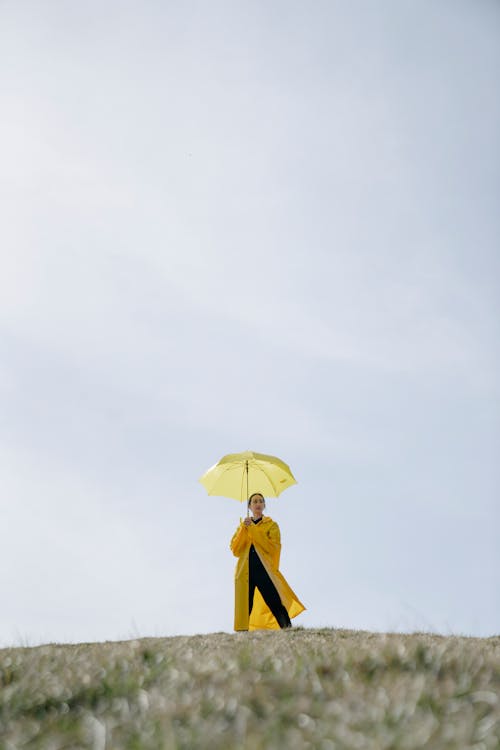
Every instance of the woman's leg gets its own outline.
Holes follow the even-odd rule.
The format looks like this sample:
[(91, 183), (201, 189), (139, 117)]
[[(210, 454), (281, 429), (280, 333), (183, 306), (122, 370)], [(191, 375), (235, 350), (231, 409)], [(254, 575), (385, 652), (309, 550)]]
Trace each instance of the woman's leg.
[[(282, 629), (291, 627), (291, 622), (287, 610), (283, 605), (276, 589), (257, 553), (252, 557), (249, 576), (250, 580), (249, 591), (251, 594), (250, 604), (253, 604), (253, 597), (256, 585), (266, 603)], [(251, 606), (248, 611), (251, 612)]]

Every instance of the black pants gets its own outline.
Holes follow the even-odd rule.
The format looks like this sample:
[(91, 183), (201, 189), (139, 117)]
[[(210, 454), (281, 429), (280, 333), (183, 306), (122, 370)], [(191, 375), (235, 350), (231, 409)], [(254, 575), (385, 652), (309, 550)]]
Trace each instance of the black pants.
[(266, 604), (269, 608), (279, 624), (281, 629), (291, 627), (291, 622), (287, 611), (283, 605), (276, 589), (257, 553), (253, 545), (250, 547), (249, 560), (249, 616), (252, 611), (255, 587), (257, 587), (261, 594)]

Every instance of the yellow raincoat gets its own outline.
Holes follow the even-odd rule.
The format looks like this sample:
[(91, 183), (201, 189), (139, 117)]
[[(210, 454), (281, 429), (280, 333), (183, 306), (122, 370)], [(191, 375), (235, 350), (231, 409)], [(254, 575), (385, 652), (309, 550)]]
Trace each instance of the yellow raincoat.
[(298, 599), (279, 570), (279, 564), (281, 545), (279, 525), (267, 516), (263, 516), (261, 523), (245, 526), (242, 522), (233, 536), (230, 545), (231, 550), (238, 559), (235, 572), (235, 612), (234, 627), (235, 631), (263, 629), (280, 629), (276, 619), (265, 603), (258, 589), (255, 589), (254, 600), (250, 619), (248, 609), (249, 585), (249, 552), (252, 544), (272, 581), (291, 620), (303, 611), (305, 607)]

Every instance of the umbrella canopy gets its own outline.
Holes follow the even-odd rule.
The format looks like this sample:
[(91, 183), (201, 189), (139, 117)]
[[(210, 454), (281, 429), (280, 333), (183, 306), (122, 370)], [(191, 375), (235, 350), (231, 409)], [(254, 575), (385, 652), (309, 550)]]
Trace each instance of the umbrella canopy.
[(288, 465), (276, 457), (249, 451), (226, 455), (217, 463), (209, 469), (205, 473), (199, 480), (206, 489), (208, 494), (233, 498), (241, 501), (245, 500), (252, 494), (258, 492), (268, 497), (278, 497), (282, 491), (297, 483)]

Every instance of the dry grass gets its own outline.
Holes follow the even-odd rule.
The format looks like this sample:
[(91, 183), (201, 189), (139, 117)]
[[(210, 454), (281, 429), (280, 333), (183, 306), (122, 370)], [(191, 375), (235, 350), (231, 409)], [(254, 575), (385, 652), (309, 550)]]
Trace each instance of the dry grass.
[(460, 750), (493, 750), (499, 748), (500, 684), (500, 637), (484, 639), (421, 634), (401, 635), (325, 629), (308, 631), (298, 628), (290, 631), (200, 635), (191, 637), (156, 638), (98, 644), (56, 645), (0, 650), (0, 746), (3, 750), (32, 749), (149, 750), (174, 749), (235, 750), (314, 748), (320, 750), (412, 750), (418, 748)]

